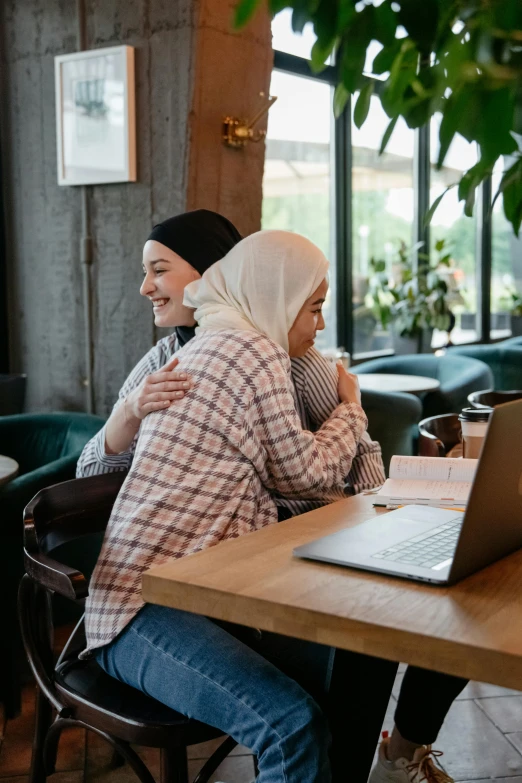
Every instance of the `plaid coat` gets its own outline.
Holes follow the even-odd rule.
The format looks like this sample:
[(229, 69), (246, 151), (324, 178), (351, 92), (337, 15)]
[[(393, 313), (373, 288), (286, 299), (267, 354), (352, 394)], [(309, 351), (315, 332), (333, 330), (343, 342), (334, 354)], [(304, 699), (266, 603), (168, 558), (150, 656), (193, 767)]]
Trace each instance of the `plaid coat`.
[(334, 500), (343, 495), (346, 476), (357, 449), (357, 442), (368, 425), (361, 406), (341, 403), (316, 433), (303, 430), (297, 413), (289, 357), (279, 346), (258, 333), (242, 331), (207, 331), (179, 351), (180, 369), (194, 377), (195, 385), (179, 404), (149, 415), (143, 421), (132, 466), (114, 506), (98, 561), (92, 577), (86, 609), (87, 652), (111, 642), (128, 624), (144, 604), (141, 597), (141, 575), (146, 569), (277, 522), (277, 509), (271, 493), (276, 492), (291, 498), (306, 497)]

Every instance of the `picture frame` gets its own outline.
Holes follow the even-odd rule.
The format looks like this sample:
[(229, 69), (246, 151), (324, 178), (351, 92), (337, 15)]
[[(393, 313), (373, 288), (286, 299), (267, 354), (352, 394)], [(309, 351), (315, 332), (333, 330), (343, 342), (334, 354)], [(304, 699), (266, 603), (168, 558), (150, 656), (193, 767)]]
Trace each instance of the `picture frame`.
[(57, 174), (58, 184), (64, 186), (89, 185), (136, 181), (136, 131), (135, 96), (134, 47), (123, 45), (71, 53), (55, 57), (55, 80), (57, 147)]

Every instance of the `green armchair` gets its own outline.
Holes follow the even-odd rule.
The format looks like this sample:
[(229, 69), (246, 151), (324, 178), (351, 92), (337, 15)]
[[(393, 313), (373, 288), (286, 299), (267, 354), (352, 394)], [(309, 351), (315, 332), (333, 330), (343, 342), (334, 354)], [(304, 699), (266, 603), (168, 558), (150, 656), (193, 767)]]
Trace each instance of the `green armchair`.
[(489, 387), (485, 386), (483, 390), (493, 387), (495, 391), (506, 391), (522, 389), (522, 345), (515, 342), (518, 338), (514, 340), (509, 340), (494, 344), (461, 346), (449, 348), (447, 356), (453, 356), (468, 357), (479, 360), (489, 366), (493, 376), (493, 385)]
[(0, 453), (16, 460), (20, 467), (18, 476), (0, 488), (1, 520), (0, 537), (0, 594), (2, 598), (0, 620), (0, 699), (8, 716), (16, 714), (19, 708), (20, 692), (20, 663), (23, 659), (16, 610), (18, 584), (23, 571), (23, 509), (34, 495), (43, 488), (75, 477), (76, 464), (84, 445), (97, 433), (104, 423), (104, 419), (87, 413), (61, 413), (22, 414), (0, 417)]
[(428, 354), (420, 354), (388, 357), (368, 361), (356, 366), (353, 371), (357, 374), (378, 373), (389, 373), (425, 376), (437, 379), (441, 383), (438, 390), (421, 395), (423, 414), (422, 419), (436, 415), (459, 412), (468, 405), (467, 397), (472, 392), (492, 387), (493, 378), (491, 371), (486, 364), (473, 358), (457, 356), (453, 350), (441, 357)]
[(422, 416), (422, 405), (419, 399), (410, 394), (396, 393), (390, 393), (362, 390), (361, 395), (362, 406), (368, 418), (368, 431), (372, 439), (380, 443), (385, 470), (387, 476), (392, 455), (406, 455), (410, 456), (414, 454), (414, 435), (417, 429), (417, 424)]

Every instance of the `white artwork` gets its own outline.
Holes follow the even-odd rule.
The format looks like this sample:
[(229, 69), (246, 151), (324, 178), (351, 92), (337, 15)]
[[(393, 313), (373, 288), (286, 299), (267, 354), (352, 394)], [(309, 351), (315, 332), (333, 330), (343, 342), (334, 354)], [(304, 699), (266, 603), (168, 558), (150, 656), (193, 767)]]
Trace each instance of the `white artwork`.
[(58, 169), (58, 185), (81, 185), (136, 181), (134, 47), (118, 46), (86, 51), (55, 57), (55, 77)]

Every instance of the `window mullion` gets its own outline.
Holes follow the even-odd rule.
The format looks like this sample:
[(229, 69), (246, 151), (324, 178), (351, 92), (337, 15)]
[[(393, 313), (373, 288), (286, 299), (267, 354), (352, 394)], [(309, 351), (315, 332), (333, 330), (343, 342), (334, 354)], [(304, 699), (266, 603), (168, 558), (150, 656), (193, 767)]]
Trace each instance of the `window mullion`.
[(341, 346), (353, 356), (352, 275), (352, 157), (351, 134), (351, 99), (349, 99), (345, 109), (335, 123), (335, 165), (334, 169), (335, 183), (335, 226), (336, 248), (336, 291), (337, 331), (338, 345)]
[(481, 184), (477, 208), (477, 236), (476, 240), (477, 252), (476, 272), (477, 276), (477, 291), (478, 309), (477, 316), (478, 320), (477, 329), (480, 342), (490, 342), (491, 336), (491, 285), (492, 263), (492, 224), (491, 215), (492, 181), (490, 176)]

